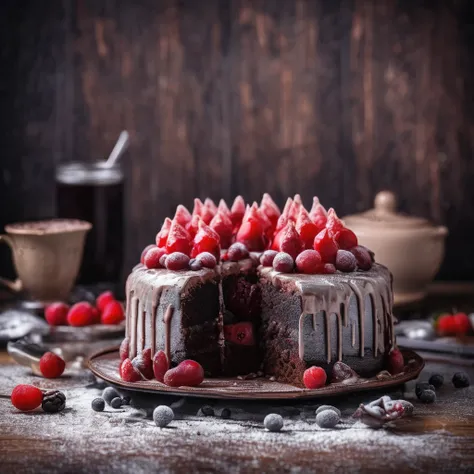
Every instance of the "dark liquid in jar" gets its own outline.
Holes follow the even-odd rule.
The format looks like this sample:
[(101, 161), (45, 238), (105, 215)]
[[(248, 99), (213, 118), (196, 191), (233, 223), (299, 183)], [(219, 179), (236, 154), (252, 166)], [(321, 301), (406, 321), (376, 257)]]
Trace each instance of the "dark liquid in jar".
[(57, 207), (58, 217), (81, 219), (92, 223), (93, 227), (86, 238), (83, 260), (79, 276), (78, 283), (116, 282), (120, 281), (122, 266), (123, 240), (123, 181), (116, 183), (102, 184), (98, 183), (90, 184), (79, 184), (57, 182)]

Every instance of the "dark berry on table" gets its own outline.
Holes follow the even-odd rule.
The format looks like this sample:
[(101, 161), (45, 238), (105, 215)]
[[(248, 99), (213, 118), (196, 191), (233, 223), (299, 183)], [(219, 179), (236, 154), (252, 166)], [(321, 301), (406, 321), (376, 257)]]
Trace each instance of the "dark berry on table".
[(174, 418), (174, 413), (172, 409), (168, 406), (164, 405), (159, 405), (161, 406), (156, 407), (153, 413), (153, 419), (155, 423), (158, 427), (162, 428), (168, 425)]
[(464, 388), (469, 386), (470, 382), (469, 378), (465, 372), (458, 372), (453, 375), (452, 382), (455, 388)]
[(103, 398), (99, 397), (97, 398), (96, 398), (92, 401), (91, 406), (92, 409), (97, 412), (101, 412), (104, 410), (105, 406), (105, 402)]
[(112, 399), (110, 404), (112, 408), (117, 409), (121, 407), (122, 405), (122, 400), (120, 397), (116, 397)]
[(215, 413), (213, 407), (212, 407), (208, 405), (205, 405), (201, 407), (201, 411), (204, 416), (214, 416)]
[(431, 390), (423, 390), (419, 398), (421, 402), (426, 403), (428, 404), (433, 403), (436, 401), (436, 395), (435, 391)]
[(123, 396), (125, 397), (122, 397), (122, 405), (130, 405), (131, 401), (131, 397), (127, 396)]
[(430, 390), (435, 391), (435, 387), (429, 383), (427, 382), (418, 382), (415, 387), (415, 393), (418, 398), (420, 398), (421, 394), (424, 390)]
[(322, 411), (316, 415), (316, 423), (322, 428), (333, 428), (338, 424), (340, 420), (340, 416), (333, 410), (328, 409)]
[(428, 382), (433, 386), (437, 389), (441, 387), (443, 385), (444, 381), (444, 377), (440, 374), (433, 374), (430, 378)]
[(264, 426), (268, 431), (273, 432), (277, 432), (281, 430), (284, 424), (282, 416), (278, 414), (272, 413), (266, 416), (264, 420)]
[(337, 408), (333, 406), (329, 405), (322, 405), (316, 410), (315, 414), (317, 415), (322, 412), (326, 410), (331, 410), (335, 411), (338, 415), (340, 418), (341, 416), (341, 411)]
[(109, 387), (105, 388), (102, 394), (102, 397), (107, 404), (110, 405), (112, 400), (113, 399), (120, 396), (119, 395), (118, 392), (112, 387)]
[(231, 416), (231, 410), (227, 408), (224, 408), (221, 412), (221, 418), (225, 419), (229, 419)]
[(45, 393), (42, 402), (42, 408), (45, 412), (52, 413), (56, 413), (62, 411), (65, 407), (66, 402), (66, 398), (65, 394), (57, 390), (53, 390)]

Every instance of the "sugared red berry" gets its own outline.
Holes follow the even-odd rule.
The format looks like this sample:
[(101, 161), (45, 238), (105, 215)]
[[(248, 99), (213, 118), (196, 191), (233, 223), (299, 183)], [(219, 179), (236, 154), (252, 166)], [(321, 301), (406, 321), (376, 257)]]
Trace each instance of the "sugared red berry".
[(174, 413), (172, 409), (168, 406), (164, 405), (160, 405), (154, 409), (153, 414), (153, 419), (155, 423), (158, 427), (163, 428), (170, 424), (174, 418)]
[(316, 235), (314, 242), (313, 248), (319, 252), (324, 263), (335, 263), (336, 256), (338, 249), (337, 243), (334, 240), (329, 233), (328, 229), (324, 229)]
[(373, 259), (368, 250), (364, 247), (359, 245), (350, 249), (350, 252), (356, 257), (357, 265), (358, 269), (366, 271), (370, 270), (373, 264)]
[(293, 258), (288, 254), (283, 252), (279, 252), (274, 258), (273, 263), (273, 268), (277, 271), (284, 273), (292, 273), (295, 265)]
[(167, 217), (165, 219), (161, 229), (156, 236), (156, 246), (162, 248), (166, 247), (167, 242), (169, 233), (172, 223), (171, 219)]
[(214, 213), (218, 212), (217, 211), (217, 207), (213, 200), (211, 198), (207, 197), (206, 199), (205, 197), (204, 206), (205, 206), (209, 207), (213, 212)]
[(245, 213), (245, 202), (242, 196), (238, 195), (235, 199), (232, 205), (231, 210), (231, 220), (234, 226), (234, 229), (238, 227), (241, 223), (244, 215)]
[(322, 267), (322, 261), (319, 252), (312, 250), (305, 250), (296, 257), (295, 263), (298, 272), (308, 274), (312, 274), (321, 273)]
[(337, 232), (343, 230), (344, 226), (342, 222), (338, 217), (334, 209), (330, 208), (328, 211), (327, 216), (327, 220), (326, 227), (329, 231), (332, 236), (334, 236)]
[(117, 301), (112, 301), (106, 305), (101, 315), (101, 323), (109, 325), (119, 324), (123, 321), (125, 317), (123, 308), (121, 303)]
[(278, 432), (283, 428), (283, 424), (284, 424), (282, 416), (278, 414), (272, 413), (266, 416), (264, 420), (264, 426), (268, 431), (273, 432)]
[(41, 405), (43, 398), (43, 392), (38, 388), (34, 386), (25, 384), (21, 384), (16, 386), (13, 390), (11, 394), (11, 401), (14, 407), (22, 411), (28, 411), (33, 410)]
[(122, 405), (122, 399), (120, 397), (116, 397), (114, 398), (113, 398), (110, 404), (112, 408), (117, 409), (121, 407)]
[(152, 248), (156, 247), (156, 245), (152, 244), (148, 245), (147, 245), (143, 250), (141, 254), (140, 261), (141, 264), (144, 264), (144, 258), (147, 252)]
[(151, 349), (147, 348), (139, 354), (132, 360), (132, 364), (140, 373), (144, 378), (149, 380), (153, 378), (154, 374), (153, 365), (151, 357)]
[(39, 362), (39, 367), (41, 372), (44, 377), (49, 378), (56, 378), (62, 375), (64, 371), (65, 367), (65, 362), (62, 358), (55, 354), (51, 352), (46, 352), (41, 358)]
[(199, 262), (196, 258), (192, 258), (189, 262), (189, 269), (193, 271), (198, 271), (202, 269), (202, 265), (200, 261)]
[(323, 273), (326, 274), (332, 274), (336, 273), (336, 268), (334, 265), (330, 263), (325, 263), (323, 267)]
[(327, 219), (327, 212), (325, 208), (321, 205), (319, 199), (315, 196), (313, 199), (313, 204), (311, 209), (309, 213), (309, 216), (312, 221), (317, 227), (319, 232), (326, 227)]
[(102, 395), (102, 397), (107, 404), (110, 405), (113, 398), (120, 396), (119, 395), (119, 393), (112, 387), (107, 387), (103, 390)]
[(196, 386), (203, 382), (204, 376), (204, 372), (202, 366), (197, 362), (193, 360), (184, 360), (176, 367), (167, 371), (164, 377), (164, 383), (169, 386), (175, 387), (184, 386)]
[(212, 254), (208, 252), (203, 252), (199, 254), (198, 254), (196, 258), (196, 260), (201, 266), (202, 267), (212, 269), (216, 267), (217, 263), (216, 257)]
[(220, 199), (217, 209), (218, 212), (222, 212), (230, 218), (230, 216), (231, 212), (224, 199)]
[(132, 364), (131, 360), (128, 358), (121, 362), (120, 370), (120, 374), (122, 379), (127, 382), (136, 382), (142, 380), (140, 373)]
[(274, 250), (267, 250), (261, 255), (260, 260), (261, 265), (267, 267), (271, 267), (273, 264), (274, 259), (278, 252)]
[(327, 376), (326, 372), (320, 367), (313, 366), (307, 369), (306, 369), (303, 375), (303, 382), (306, 388), (311, 389), (317, 389), (322, 387), (326, 384)]
[(219, 235), (221, 248), (226, 249), (231, 245), (233, 233), (233, 225), (230, 216), (221, 211), (218, 211), (210, 222), (209, 226)]
[(424, 403), (428, 404), (433, 403), (436, 401), (436, 395), (435, 391), (429, 390), (424, 390), (420, 395), (419, 400)]
[(53, 326), (63, 325), (67, 325), (67, 317), (69, 310), (69, 306), (62, 302), (56, 302), (47, 306), (45, 310), (45, 318), (48, 323)]
[(201, 220), (199, 223), (199, 229), (194, 239), (194, 244), (191, 253), (191, 257), (195, 257), (199, 254), (203, 252), (208, 252), (214, 254), (218, 258), (220, 251), (220, 238), (218, 234)]
[(192, 218), (191, 214), (188, 209), (184, 206), (180, 204), (179, 206), (178, 204), (173, 220), (176, 220), (182, 227), (186, 228), (187, 224), (188, 225)]
[(173, 221), (170, 228), (166, 245), (166, 251), (169, 255), (175, 252), (180, 252), (186, 254), (184, 255), (189, 255), (192, 246), (191, 242), (191, 238), (188, 232), (177, 221)]
[(436, 389), (440, 388), (443, 385), (444, 381), (444, 377), (440, 374), (433, 374), (429, 379), (429, 384), (433, 385), (435, 388)]
[(249, 251), (263, 251), (266, 245), (266, 239), (263, 225), (256, 206), (252, 206), (247, 211), (242, 221), (242, 223), (236, 235), (236, 241), (245, 245)]
[(303, 245), (299, 235), (294, 226), (293, 222), (289, 221), (286, 226), (281, 232), (279, 239), (279, 251), (289, 254), (294, 260), (298, 255), (303, 249)]
[(166, 248), (160, 248), (155, 246), (148, 251), (145, 255), (144, 260), (144, 265), (149, 269), (155, 269), (162, 268), (161, 261), (162, 256), (166, 254)]
[(202, 221), (207, 225), (209, 225), (213, 218), (215, 214), (215, 212), (211, 207), (207, 205), (203, 205), (200, 216)]
[(354, 271), (357, 267), (357, 262), (355, 256), (350, 252), (346, 250), (341, 250), (341, 249), (337, 251), (335, 262), (335, 266), (337, 270), (344, 272), (350, 272)]
[(324, 410), (316, 415), (316, 422), (319, 427), (328, 429), (333, 428), (338, 424), (340, 420), (340, 416), (336, 412), (332, 410)]
[(247, 247), (243, 244), (239, 242), (236, 242), (230, 246), (227, 252), (227, 256), (228, 260), (236, 262), (244, 259), (248, 258), (249, 254)]
[(470, 380), (468, 376), (465, 372), (458, 372), (453, 375), (452, 382), (455, 388), (464, 388), (469, 386), (470, 384)]
[(169, 362), (165, 352), (162, 350), (158, 350), (154, 356), (152, 361), (153, 365), (153, 371), (155, 379), (160, 382), (163, 382), (165, 373), (169, 370)]
[(246, 345), (248, 346), (255, 345), (255, 340), (253, 326), (252, 322), (241, 322), (234, 324), (230, 324), (224, 325), (224, 336), (225, 340), (239, 345)]
[(129, 338), (127, 337), (125, 338), (124, 338), (120, 346), (119, 355), (120, 353), (120, 360), (122, 361), (129, 357)]
[(95, 398), (91, 403), (91, 407), (94, 411), (98, 412), (102, 412), (104, 410), (105, 406), (105, 402), (103, 398), (99, 397), (97, 398)]
[(94, 316), (93, 307), (87, 302), (79, 302), (71, 307), (68, 313), (67, 318), (69, 325), (78, 327), (81, 326), (85, 326), (93, 324), (94, 320)]
[(193, 216), (198, 215), (196, 216), (200, 216), (204, 205), (200, 199), (199, 198), (195, 198), (194, 201), (194, 205), (192, 213)]
[(260, 203), (260, 208), (270, 220), (273, 228), (275, 228), (279, 217), (281, 216), (280, 210), (269, 194), (265, 193), (262, 198), (261, 205)]
[(296, 224), (296, 230), (298, 233), (303, 244), (303, 249), (312, 249), (315, 236), (319, 233), (319, 229), (311, 220), (305, 208), (301, 207)]
[(102, 312), (107, 304), (112, 301), (116, 301), (115, 300), (114, 294), (110, 291), (105, 291), (98, 296), (96, 300), (96, 306), (100, 312)]
[(189, 267), (189, 258), (186, 254), (179, 252), (174, 252), (167, 256), (165, 263), (168, 270), (178, 271), (190, 268)]
[(357, 237), (353, 231), (349, 229), (345, 228), (337, 232), (336, 232), (334, 237), (340, 249), (350, 250), (358, 245), (358, 241)]
[(394, 348), (389, 352), (388, 361), (388, 371), (393, 375), (403, 372), (405, 365), (403, 355), (398, 348)]

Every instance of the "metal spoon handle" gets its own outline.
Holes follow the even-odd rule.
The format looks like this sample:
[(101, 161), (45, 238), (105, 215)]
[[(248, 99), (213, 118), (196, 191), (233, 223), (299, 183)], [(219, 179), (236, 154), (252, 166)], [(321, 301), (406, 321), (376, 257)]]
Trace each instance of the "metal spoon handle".
[(120, 134), (118, 139), (114, 147), (107, 160), (103, 166), (108, 168), (113, 167), (121, 155), (125, 152), (128, 147), (129, 143), (129, 133), (125, 130), (120, 133)]

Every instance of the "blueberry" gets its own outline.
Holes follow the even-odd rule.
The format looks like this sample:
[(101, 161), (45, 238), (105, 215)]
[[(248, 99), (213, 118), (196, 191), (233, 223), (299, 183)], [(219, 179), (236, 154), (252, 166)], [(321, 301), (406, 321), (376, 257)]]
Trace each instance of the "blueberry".
[(101, 412), (103, 411), (105, 407), (105, 403), (104, 399), (99, 397), (94, 399), (91, 404), (92, 409), (97, 412)]
[(429, 383), (427, 382), (419, 382), (416, 384), (415, 393), (418, 399), (419, 397), (420, 399), (421, 393), (425, 390), (431, 390), (435, 392), (435, 387)]
[(281, 430), (283, 426), (283, 419), (281, 415), (272, 413), (267, 415), (264, 420), (264, 425), (267, 430), (273, 432), (277, 432)]
[(207, 416), (214, 416), (214, 410), (211, 406), (207, 405), (205, 405), (201, 407), (201, 411), (202, 415)]
[(443, 385), (444, 381), (444, 377), (440, 374), (433, 374), (429, 379), (429, 383), (437, 389), (441, 387)]
[(110, 405), (113, 399), (120, 396), (119, 395), (118, 392), (112, 387), (109, 387), (105, 388), (102, 394), (102, 397), (107, 404)]
[(322, 405), (315, 411), (316, 415), (317, 415), (323, 411), (327, 410), (331, 410), (335, 411), (338, 415), (340, 418), (341, 416), (341, 411), (337, 408), (333, 406), (327, 405)]
[(452, 382), (455, 388), (464, 388), (469, 386), (470, 382), (469, 378), (465, 372), (458, 372), (453, 375)]
[(340, 420), (339, 416), (334, 410), (328, 409), (329, 410), (324, 410), (317, 414), (316, 419), (316, 423), (322, 428), (331, 428), (335, 427)]
[(130, 405), (131, 401), (131, 397), (127, 396), (123, 397), (122, 398), (122, 405)]
[(434, 403), (436, 400), (436, 395), (435, 391), (431, 390), (427, 389), (429, 390), (424, 390), (419, 397), (419, 398), (421, 402), (429, 404), (430, 403)]
[(229, 419), (231, 416), (231, 410), (227, 408), (224, 408), (221, 412), (221, 418), (225, 419)]
[(174, 418), (174, 413), (172, 409), (168, 406), (164, 405), (160, 405), (154, 409), (153, 414), (153, 419), (156, 425), (161, 428), (166, 427)]
[(112, 408), (117, 409), (121, 407), (122, 405), (122, 399), (120, 397), (116, 397), (114, 398), (113, 398), (110, 404)]

